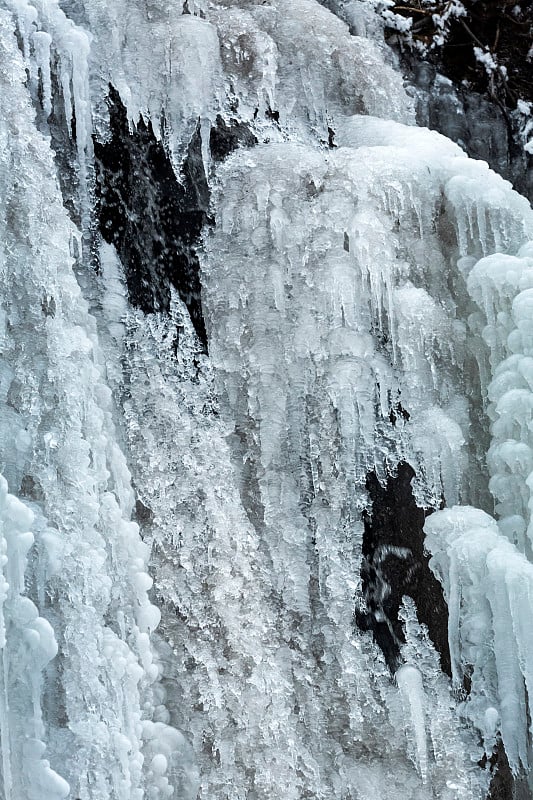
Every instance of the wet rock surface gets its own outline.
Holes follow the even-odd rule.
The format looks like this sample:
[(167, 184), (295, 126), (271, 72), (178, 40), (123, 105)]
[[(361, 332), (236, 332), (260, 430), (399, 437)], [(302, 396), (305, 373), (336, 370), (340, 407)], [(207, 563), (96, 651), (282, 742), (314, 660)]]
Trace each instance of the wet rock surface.
[(382, 487), (374, 471), (367, 476), (367, 487), (372, 503), (371, 511), (364, 514), (363, 560), (362, 569), (363, 590), (367, 608), (366, 613), (356, 612), (356, 623), (360, 629), (372, 631), (375, 640), (382, 650), (390, 669), (394, 672), (400, 664), (400, 648), (405, 639), (399, 615), (402, 599), (406, 595), (413, 599), (417, 607), (419, 621), (427, 626), (431, 638), (440, 655), (442, 668), (450, 676), (451, 671), (448, 641), (448, 613), (441, 586), (429, 567), (429, 557), (424, 550), (424, 522), (431, 510), (417, 507), (411, 484), (415, 473), (409, 464), (402, 462), (398, 466), (396, 475), (389, 475), (386, 485)]
[(246, 124), (235, 119), (230, 119), (229, 122), (225, 121), (222, 116), (218, 115), (216, 120), (216, 124), (212, 127), (210, 135), (210, 148), (212, 158), (216, 161), (222, 161), (235, 150), (241, 146), (252, 147), (259, 142)]
[(415, 92), (418, 124), (428, 127), (441, 133), (460, 145), (470, 157), (486, 161), (492, 169), (511, 182), (514, 188), (529, 199), (533, 199), (533, 157), (524, 150), (520, 117), (506, 109), (488, 97), (459, 85), (444, 77), (427, 61), (416, 61), (409, 57), (409, 76), (413, 83)]
[(533, 8), (530, 2), (507, 2), (503, 0), (490, 3), (468, 0), (462, 3), (462, 11), (456, 12), (447, 4), (437, 1), (423, 5), (409, 0), (392, 5), (395, 16), (410, 23), (406, 33), (398, 32), (393, 16), (385, 24), (385, 34), (389, 43), (397, 53), (408, 80), (412, 81), (416, 95), (418, 123), (439, 131), (461, 145), (470, 157), (487, 161), (494, 170), (513, 183), (514, 188), (531, 200), (533, 196), (533, 156), (524, 150), (527, 119), (533, 100)]
[(207, 339), (201, 305), (199, 265), (196, 249), (203, 226), (208, 222), (209, 190), (202, 159), (199, 126), (191, 139), (178, 181), (163, 143), (155, 137), (151, 125), (142, 119), (130, 130), (126, 110), (117, 91), (110, 86), (109, 99), (111, 138), (107, 141), (95, 140), (97, 212), (101, 234), (108, 243), (114, 244), (124, 267), (130, 301), (146, 313), (169, 310), (172, 285), (187, 307), (202, 348), (207, 351)]
[(531, 796), (531, 792), (527, 784), (527, 780), (519, 777), (515, 778), (511, 771), (505, 750), (501, 741), (498, 744), (491, 760), (491, 771), (493, 774), (488, 795), (487, 800), (530, 800)]

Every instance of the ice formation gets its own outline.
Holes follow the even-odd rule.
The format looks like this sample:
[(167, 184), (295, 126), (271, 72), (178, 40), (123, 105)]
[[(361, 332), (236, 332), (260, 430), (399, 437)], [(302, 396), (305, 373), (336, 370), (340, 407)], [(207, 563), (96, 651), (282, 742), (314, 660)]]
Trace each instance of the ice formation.
[(449, 604), (449, 635), (454, 679), (459, 684), (466, 673), (472, 681), (472, 691), (466, 703), (466, 712), (491, 746), (496, 730), (500, 730), (511, 766), (517, 772), (530, 769), (531, 761), (528, 733), (532, 673), (529, 624), (532, 592), (531, 488), (533, 484), (533, 468), (530, 443), (531, 371), (532, 248), (529, 242), (511, 256), (498, 254), (482, 258), (474, 264), (467, 258), (459, 263), (467, 278), (468, 291), (480, 310), (471, 317), (471, 328), (487, 346), (480, 359), (490, 362), (483, 372), (491, 377), (484, 388), (487, 398), (487, 414), (491, 422), (491, 443), (487, 456), (490, 490), (494, 497), (498, 522), (480, 509), (458, 506), (436, 513), (427, 522), (427, 545), (432, 554), (431, 565), (445, 585)]
[[(533, 378), (533, 211), (509, 184), (444, 137), (414, 124), (413, 105), (383, 44), (373, 2), (330, 3), (337, 15), (315, 0), (152, 1), (0, 0), (0, 472), (1, 554), (0, 629), (3, 669), (0, 689), (1, 791), (6, 800), (72, 797), (80, 800), (336, 798), (472, 800), (485, 797), (491, 774), (476, 763), (502, 739), (512, 770), (519, 776), (530, 770), (533, 646), (527, 620), (531, 612), (533, 444), (530, 440)], [(211, 220), (197, 243), (209, 356), (204, 353), (180, 293), (173, 290), (169, 312), (145, 313), (128, 302), (125, 264), (96, 231), (93, 141), (109, 137), (109, 84), (118, 92), (132, 128), (142, 120), (164, 144), (178, 178), (193, 132), (201, 132), (198, 172), (205, 171), (211, 194)], [(403, 461), (414, 467), (414, 494), (419, 507), (435, 510), (426, 523), (430, 565), (444, 585), (449, 611), (450, 683), (411, 598), (403, 599), (401, 665), (393, 677), (372, 637), (354, 626), (355, 604), (364, 604), (361, 570), (367, 475), (384, 480)], [(210, 133), (221, 121), (248, 129), (258, 143), (217, 162), (210, 155)], [(460, 689), (466, 674), (473, 686), (467, 698)]]
[[(31, 574), (25, 578), (33, 587), (37, 608), (24, 594), (24, 557), (33, 540), (24, 530), (32, 525), (32, 513), (9, 495), (4, 516), (7, 579), (3, 592), (10, 619), (4, 650), (6, 693), (20, 675), (10, 703), (18, 711), (19, 740), (9, 747), (15, 733), (6, 704), (2, 717), (3, 790), (6, 798), (66, 797), (65, 778), (80, 797), (141, 798), (145, 708), (152, 702), (152, 686), (159, 673), (157, 658), (150, 649), (149, 634), (158, 624), (160, 613), (146, 595), (152, 581), (146, 572), (148, 549), (140, 538), (137, 524), (130, 521), (133, 496), (129, 472), (119, 447), (95, 320), (89, 313), (73, 271), (75, 255), (81, 252), (79, 236), (63, 208), (49, 143), (37, 130), (24, 81), (24, 67), (13, 32), (13, 18), (1, 11), (2, 39), (1, 111), (2, 161), (0, 172), (2, 207), (1, 235), (2, 337), (1, 462), (5, 478), (28, 498), (35, 516), (32, 531), (35, 536)], [(23, 628), (28, 650), (16, 653), (17, 628)], [(161, 797), (168, 796), (165, 774), (154, 780)], [(50, 762), (61, 778), (41, 759), (44, 730)], [(44, 683), (39, 675), (50, 659)], [(57, 646), (62, 657), (51, 659)]]

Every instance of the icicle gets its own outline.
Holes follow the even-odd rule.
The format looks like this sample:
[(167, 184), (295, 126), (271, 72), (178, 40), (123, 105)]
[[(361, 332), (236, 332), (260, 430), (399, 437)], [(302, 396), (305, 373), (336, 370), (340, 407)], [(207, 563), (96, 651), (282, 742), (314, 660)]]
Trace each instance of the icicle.
[[(457, 507), (433, 514), (426, 522), (427, 545), (432, 553), (431, 565), (435, 565), (437, 573), (444, 582), (449, 598), (462, 595), (462, 603), (450, 602), (450, 641), (455, 640), (459, 645), (463, 665), (470, 664), (472, 687), (465, 709), (486, 739), (486, 747), (490, 749), (498, 719), (504, 745), (514, 774), (529, 768), (526, 716), (531, 713), (530, 688), (532, 684), (533, 644), (529, 630), (529, 622), (533, 609), (533, 566), (500, 534), (494, 521), (481, 511), (466, 507)], [(453, 646), (454, 660), (457, 664), (457, 646)], [(528, 690), (527, 709), (524, 681)]]
[(10, 712), (9, 705), (9, 685), (8, 664), (6, 651), (4, 646), (1, 656), (2, 660), (0, 694), (0, 733), (1, 739), (0, 746), (2, 754), (2, 776), (3, 792), (6, 800), (11, 800), (12, 796), (13, 780), (12, 780), (10, 735), (9, 716)]
[(416, 763), (424, 784), (428, 779), (428, 757), (426, 727), (426, 697), (420, 672), (414, 665), (406, 664), (398, 669), (395, 675), (396, 681), (410, 717), (415, 745)]
[(71, 78), (73, 107), (76, 117), (76, 139), (82, 174), (82, 178), (85, 179), (85, 163), (91, 130), (91, 117), (89, 84), (88, 63), (90, 48), (90, 39), (86, 32), (72, 26), (64, 32), (65, 50), (69, 57), (72, 69)]
[[(527, 717), (524, 681), (518, 654), (518, 648), (509, 601), (509, 583), (520, 579), (519, 575), (513, 572), (514, 553), (495, 550), (487, 555), (487, 560), (490, 582), (487, 588), (493, 616), (494, 649), (498, 678), (498, 692), (500, 700), (501, 732), (510, 766), (514, 774), (518, 774), (522, 768), (528, 768)], [(532, 609), (527, 606), (518, 612), (530, 616)], [(529, 567), (532, 577), (533, 566)]]
[(30, 58), (30, 38), (34, 30), (34, 25), (36, 24), (38, 16), (37, 9), (25, 0), (18, 0), (10, 4), (16, 15), (17, 25), (22, 41), (22, 47), (25, 61), (28, 63)]

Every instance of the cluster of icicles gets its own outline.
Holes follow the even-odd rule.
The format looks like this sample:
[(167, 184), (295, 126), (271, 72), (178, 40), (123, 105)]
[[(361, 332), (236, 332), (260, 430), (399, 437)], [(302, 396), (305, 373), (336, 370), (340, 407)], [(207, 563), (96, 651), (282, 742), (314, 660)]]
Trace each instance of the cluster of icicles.
[[(5, 800), (128, 800), (165, 797), (255, 800), (356, 797), (467, 800), (484, 797), (490, 776), (476, 765), (501, 736), (513, 772), (529, 772), (533, 682), (531, 525), (533, 377), (533, 211), (509, 185), (440, 135), (414, 127), (412, 106), (381, 42), (372, 2), (339, 2), (338, 17), (314, 0), (187, 2), (187, 14), (165, 2), (0, 0), (0, 464), (14, 498), (1, 483), (0, 690), (1, 785)], [(97, 244), (100, 274), (90, 271), (92, 135), (107, 137), (106, 92), (110, 83), (119, 91), (133, 125), (142, 114), (163, 138), (177, 170), (199, 119), (203, 159), (212, 187), (214, 225), (201, 244), (203, 305), (209, 335), (210, 359), (199, 354), (194, 332), (180, 297), (173, 296), (170, 314), (145, 315), (127, 305), (122, 266), (112, 246)], [(353, 629), (354, 602), (361, 601), (362, 511), (368, 506), (365, 477), (373, 469), (382, 477), (402, 459), (417, 469), (414, 490), (420, 506), (453, 506), (428, 517), (426, 543), (448, 600), (452, 684), (440, 672), (437, 655), (408, 598), (404, 604), (404, 663), (393, 682), (373, 641)], [(47, 129), (49, 119), (75, 140), (77, 191), (67, 200), (79, 210), (80, 230), (64, 210)], [(259, 144), (212, 165), (208, 131), (218, 115), (249, 125)], [(141, 531), (131, 519), (136, 499), (149, 511)], [(457, 701), (465, 672), (473, 685), (468, 698)]]

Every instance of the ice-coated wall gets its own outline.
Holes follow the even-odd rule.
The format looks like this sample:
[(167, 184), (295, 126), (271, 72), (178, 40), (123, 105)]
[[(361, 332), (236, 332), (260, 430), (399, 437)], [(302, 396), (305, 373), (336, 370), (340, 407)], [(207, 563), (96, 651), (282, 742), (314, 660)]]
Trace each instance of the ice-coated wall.
[[(153, 581), (146, 572), (149, 551), (130, 516), (134, 499), (129, 471), (119, 446), (112, 399), (94, 317), (90, 313), (72, 269), (81, 254), (81, 237), (63, 209), (49, 142), (35, 127), (22, 57), (14, 35), (13, 18), (2, 9), (1, 110), (2, 163), (0, 168), (1, 228), (1, 467), (12, 491), (24, 497), (27, 508), (9, 494), (5, 501), (4, 596), (6, 607), (2, 728), (3, 792), (6, 799), (68, 796), (67, 780), (75, 797), (143, 798), (144, 777), (152, 755), (166, 755), (169, 768), (182, 745), (163, 730), (155, 741), (146, 724), (154, 725), (147, 710), (155, 705), (153, 685), (159, 674), (157, 658), (150, 648), (149, 636), (161, 617), (146, 595)], [(167, 796), (166, 767), (154, 773), (155, 796)], [(61, 779), (40, 759), (47, 743), (47, 757)]]
[[(506, 181), (443, 136), (415, 126), (412, 103), (382, 39), (374, 2), (344, 3), (345, 22), (316, 0), (164, 2), (0, 0), (0, 473), (1, 562), (0, 793), (7, 799), (139, 800), (169, 797), (191, 800), (376, 800), (479, 800), (487, 796), (493, 750), (503, 743), (512, 772), (521, 779), (530, 769), (531, 599), (531, 318), (533, 211)], [(448, 659), (437, 651), (414, 603), (422, 543), (403, 531), (401, 547), (381, 539), (372, 480), (394, 494), (398, 465), (405, 465), (412, 504), (426, 520), (426, 544), (448, 605)], [(396, 655), (387, 661), (370, 633), (355, 624), (364, 616), (389, 629)], [(371, 569), (363, 581), (365, 520), (374, 513)], [(387, 599), (401, 579), (408, 589), (393, 621)]]

